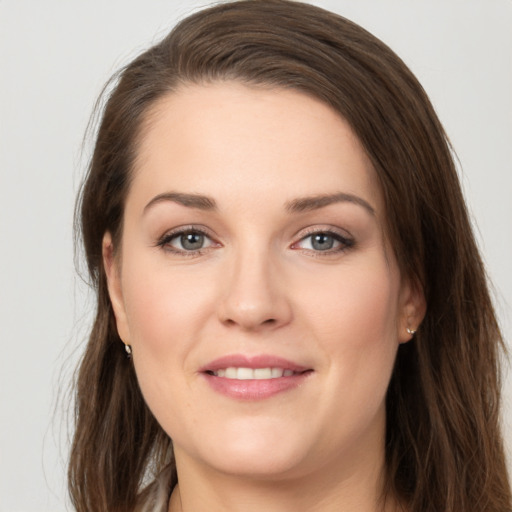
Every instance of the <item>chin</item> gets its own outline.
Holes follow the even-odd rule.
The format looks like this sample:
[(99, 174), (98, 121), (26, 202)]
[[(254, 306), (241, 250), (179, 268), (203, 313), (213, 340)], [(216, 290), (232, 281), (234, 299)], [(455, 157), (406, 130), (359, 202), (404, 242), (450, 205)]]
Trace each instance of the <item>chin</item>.
[(287, 478), (301, 472), (300, 469), (304, 464), (307, 455), (303, 438), (299, 432), (291, 432), (282, 425), (277, 426), (273, 421), (264, 422), (260, 419), (256, 422), (243, 422), (225, 426), (221, 433), (212, 431), (203, 438), (203, 442), (196, 446), (194, 457), (202, 461), (211, 468), (221, 473), (242, 476), (255, 479), (278, 478)]
[(273, 481), (290, 478), (297, 476), (304, 472), (303, 463), (304, 457), (299, 454), (298, 450), (294, 452), (284, 451), (274, 446), (267, 447), (262, 450), (237, 448), (222, 450), (222, 457), (211, 458), (210, 464), (213, 468), (222, 473), (231, 475), (235, 475), (255, 480), (265, 480), (270, 479)]

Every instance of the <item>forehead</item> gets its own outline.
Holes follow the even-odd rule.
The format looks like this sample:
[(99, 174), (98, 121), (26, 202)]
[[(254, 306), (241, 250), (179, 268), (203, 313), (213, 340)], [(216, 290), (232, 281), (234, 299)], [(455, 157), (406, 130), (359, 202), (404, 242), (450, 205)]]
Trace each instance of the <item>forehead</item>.
[(334, 110), (319, 100), (295, 90), (275, 88), (251, 87), (234, 82), (223, 82), (205, 85), (187, 85), (159, 100), (149, 111), (140, 134), (131, 192), (146, 198), (166, 191), (165, 189), (206, 194), (221, 200), (245, 196), (246, 201), (279, 199), (283, 203), (298, 196), (341, 192), (359, 195), (379, 209), (381, 204), (380, 191), (369, 159), (347, 122)]

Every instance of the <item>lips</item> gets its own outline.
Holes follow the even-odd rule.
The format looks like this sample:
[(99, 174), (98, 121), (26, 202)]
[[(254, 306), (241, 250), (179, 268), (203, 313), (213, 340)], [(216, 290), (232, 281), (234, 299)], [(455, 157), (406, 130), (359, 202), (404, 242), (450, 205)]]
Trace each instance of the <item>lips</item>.
[(230, 355), (214, 360), (199, 370), (213, 390), (231, 398), (246, 400), (261, 400), (292, 389), (298, 387), (314, 370), (279, 357), (267, 355), (261, 355), (249, 357), (242, 355)]
[(268, 355), (247, 356), (243, 355), (235, 354), (219, 358), (209, 363), (200, 369), (201, 372), (215, 372), (219, 370), (230, 368), (248, 368), (252, 369), (267, 368), (281, 368), (284, 370), (290, 370), (296, 373), (307, 371), (307, 367), (295, 363), (280, 357)]

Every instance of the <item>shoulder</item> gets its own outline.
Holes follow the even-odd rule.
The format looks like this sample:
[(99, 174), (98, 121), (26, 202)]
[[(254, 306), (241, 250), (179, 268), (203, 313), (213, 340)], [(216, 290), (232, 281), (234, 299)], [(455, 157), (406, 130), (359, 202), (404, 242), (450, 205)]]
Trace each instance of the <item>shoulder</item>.
[(153, 482), (148, 485), (139, 495), (135, 512), (167, 512), (172, 486), (171, 482), (172, 478), (172, 467), (168, 466), (162, 471), (158, 475)]

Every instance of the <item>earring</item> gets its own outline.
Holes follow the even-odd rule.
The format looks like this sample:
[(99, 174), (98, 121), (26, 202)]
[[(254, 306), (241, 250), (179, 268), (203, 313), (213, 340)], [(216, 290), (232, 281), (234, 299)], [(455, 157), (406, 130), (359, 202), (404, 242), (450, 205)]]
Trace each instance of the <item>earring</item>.
[(417, 331), (409, 328), (408, 326), (406, 330), (409, 335), (414, 336)]
[(130, 358), (132, 353), (132, 349), (130, 345), (129, 344), (125, 344), (125, 350), (128, 358)]

